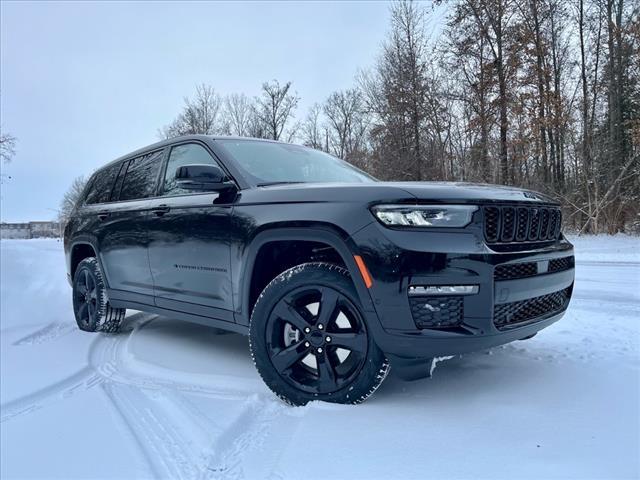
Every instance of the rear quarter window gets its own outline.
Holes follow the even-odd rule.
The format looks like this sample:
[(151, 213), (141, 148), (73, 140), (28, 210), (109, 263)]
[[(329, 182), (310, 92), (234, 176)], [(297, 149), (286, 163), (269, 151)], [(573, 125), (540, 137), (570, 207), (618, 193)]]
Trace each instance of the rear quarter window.
[(85, 201), (86, 204), (91, 204), (104, 203), (109, 201), (114, 182), (117, 174), (120, 168), (120, 164), (116, 164), (99, 171), (96, 173), (91, 181), (91, 185), (88, 191)]

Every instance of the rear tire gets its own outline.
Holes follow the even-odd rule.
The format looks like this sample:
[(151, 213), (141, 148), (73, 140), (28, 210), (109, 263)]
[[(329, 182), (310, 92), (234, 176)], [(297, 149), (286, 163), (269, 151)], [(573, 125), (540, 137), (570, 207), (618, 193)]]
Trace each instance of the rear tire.
[(126, 309), (112, 307), (109, 303), (106, 292), (106, 288), (100, 267), (95, 257), (87, 257), (80, 262), (75, 272), (73, 284), (73, 309), (78, 326), (82, 331), (113, 333), (119, 330), (125, 317)]
[(250, 327), (250, 345), (253, 361), (264, 382), (276, 395), (291, 405), (304, 405), (313, 399), (345, 404), (359, 404), (372, 395), (385, 379), (389, 370), (389, 363), (368, 331), (360, 303), (348, 271), (341, 267), (326, 263), (304, 263), (283, 272), (271, 281), (259, 296), (251, 316)]

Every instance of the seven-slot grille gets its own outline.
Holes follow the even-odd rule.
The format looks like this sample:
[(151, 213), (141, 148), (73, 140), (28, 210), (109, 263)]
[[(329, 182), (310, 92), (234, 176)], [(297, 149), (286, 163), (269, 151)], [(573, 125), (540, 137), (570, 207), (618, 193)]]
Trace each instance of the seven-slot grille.
[(484, 214), (484, 231), (486, 242), (491, 243), (535, 242), (552, 241), (559, 238), (561, 226), (561, 212), (558, 207), (540, 206), (484, 206), (483, 210)]

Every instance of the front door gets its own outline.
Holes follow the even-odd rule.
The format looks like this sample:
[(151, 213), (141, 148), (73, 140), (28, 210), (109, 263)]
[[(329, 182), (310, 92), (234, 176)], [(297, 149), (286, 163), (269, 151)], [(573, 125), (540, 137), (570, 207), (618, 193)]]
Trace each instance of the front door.
[(199, 143), (189, 143), (171, 147), (163, 180), (161, 196), (153, 200), (153, 204), (150, 208), (149, 239), (149, 260), (154, 284), (155, 304), (160, 307), (223, 320), (233, 321), (233, 308), (231, 284), (229, 235), (231, 206), (215, 204), (219, 193), (195, 193), (181, 189), (175, 183), (175, 173), (178, 167), (191, 164), (218, 164), (207, 149)]

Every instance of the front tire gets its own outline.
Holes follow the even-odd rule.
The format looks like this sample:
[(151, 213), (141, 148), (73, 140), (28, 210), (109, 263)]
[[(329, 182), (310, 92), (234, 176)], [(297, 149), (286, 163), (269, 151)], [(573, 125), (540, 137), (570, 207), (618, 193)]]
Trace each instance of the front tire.
[(74, 276), (73, 287), (73, 307), (76, 320), (79, 328), (84, 331), (113, 333), (118, 331), (125, 317), (126, 309), (114, 308), (109, 304), (106, 293), (106, 288), (100, 267), (95, 257), (89, 257), (84, 259), (79, 263)]
[(250, 347), (255, 366), (268, 387), (283, 400), (293, 405), (304, 405), (313, 399), (346, 404), (361, 403), (374, 393), (386, 377), (389, 370), (389, 363), (368, 332), (359, 300), (349, 274), (344, 268), (329, 263), (304, 263), (283, 272), (270, 282), (258, 298), (251, 317), (250, 328)]

